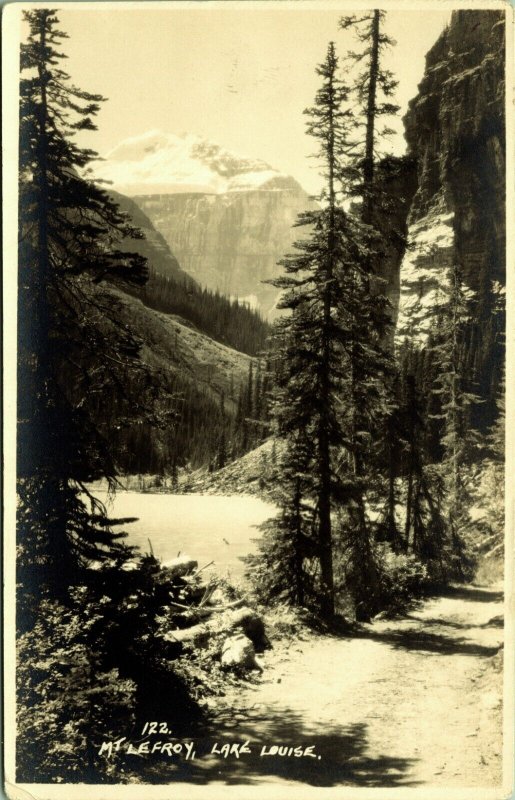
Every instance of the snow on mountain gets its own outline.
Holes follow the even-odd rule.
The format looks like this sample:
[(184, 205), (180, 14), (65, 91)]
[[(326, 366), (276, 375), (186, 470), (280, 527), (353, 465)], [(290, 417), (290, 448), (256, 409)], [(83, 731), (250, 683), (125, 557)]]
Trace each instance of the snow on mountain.
[(146, 194), (167, 194), (193, 192), (220, 194), (257, 189), (276, 178), (285, 176), (260, 160), (239, 157), (216, 144), (192, 134), (179, 136), (154, 130), (142, 135), (126, 139), (113, 148), (94, 168), (95, 177), (110, 181), (118, 192), (131, 196)]

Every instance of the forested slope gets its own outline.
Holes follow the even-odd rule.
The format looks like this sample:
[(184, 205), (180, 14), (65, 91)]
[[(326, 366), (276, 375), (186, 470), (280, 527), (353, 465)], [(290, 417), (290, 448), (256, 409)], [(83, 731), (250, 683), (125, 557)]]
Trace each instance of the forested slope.
[(182, 317), (157, 311), (147, 307), (141, 300), (113, 287), (109, 290), (118, 303), (120, 323), (130, 327), (142, 344), (142, 358), (153, 370), (163, 375), (170, 389), (169, 410), (171, 414), (170, 422), (164, 429), (142, 424), (133, 425), (118, 432), (116, 448), (120, 466), (124, 472), (170, 472), (187, 464), (204, 467), (240, 455), (256, 441), (245, 418), (249, 412), (248, 404), (262, 394), (259, 361), (254, 358), (211, 339)]

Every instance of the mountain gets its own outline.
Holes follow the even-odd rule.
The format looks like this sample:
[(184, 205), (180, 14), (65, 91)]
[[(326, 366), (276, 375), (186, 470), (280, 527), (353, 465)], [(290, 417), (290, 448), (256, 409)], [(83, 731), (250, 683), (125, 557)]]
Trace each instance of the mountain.
[(147, 307), (142, 301), (113, 286), (108, 289), (120, 323), (129, 327), (142, 344), (141, 358), (150, 370), (165, 377), (167, 388), (173, 395), (172, 401), (156, 398), (156, 409), (166, 412), (173, 411), (176, 418), (164, 428), (140, 423), (124, 429), (113, 425), (113, 439), (119, 468), (126, 473), (167, 473), (187, 464), (206, 467), (219, 458), (222, 445), (227, 457), (236, 457), (255, 445), (258, 440), (240, 413), (249, 390), (254, 398), (259, 390), (254, 376), (259, 374), (258, 360), (213, 340), (185, 319)]
[(504, 11), (463, 10), (453, 12), (450, 23), (426, 56), (426, 68), (417, 96), (411, 101), (404, 121), (409, 154), (417, 163), (417, 186), (407, 220), (409, 245), (400, 268), (400, 296), (397, 330), (398, 339), (415, 336), (423, 342), (432, 322), (431, 310), (441, 297), (445, 287), (447, 269), (457, 258), (465, 282), (477, 298), (476, 314), (483, 320), (490, 320), (499, 292), (505, 284), (505, 162)]
[(142, 357), (144, 361), (151, 361), (159, 367), (180, 374), (183, 378), (192, 379), (218, 402), (224, 393), (229, 410), (236, 401), (235, 391), (245, 384), (247, 380), (250, 364), (255, 364), (255, 359), (211, 339), (181, 317), (160, 312), (147, 307), (140, 299), (132, 297), (119, 289), (111, 288), (111, 292), (121, 305), (121, 320), (130, 324), (143, 340)]
[(505, 202), (505, 89), (504, 68), (505, 12), (500, 10), (461, 10), (453, 12), (450, 23), (426, 56), (426, 68), (417, 96), (411, 101), (404, 120), (409, 157), (416, 163), (416, 188), (407, 216), (408, 245), (400, 264), (396, 338), (399, 345), (406, 339), (422, 346), (426, 343), (431, 327), (437, 324), (436, 309), (446, 297), (450, 265), (457, 263), (471, 300), (471, 316), (467, 328), (462, 367), (470, 388), (482, 401), (473, 407), (471, 424), (484, 431), (497, 416), (496, 398), (502, 374), (505, 354), (506, 215)]
[(238, 157), (214, 143), (192, 134), (178, 136), (154, 130), (122, 141), (106, 155), (105, 161), (99, 163), (95, 170), (96, 177), (112, 181), (117, 190), (127, 195), (192, 193), (223, 194), (257, 189), (271, 180), (287, 177), (260, 160)]
[(274, 317), (278, 290), (262, 282), (278, 275), (277, 263), (289, 250), (302, 233), (293, 227), (299, 213), (313, 207), (314, 203), (294, 179), (274, 169), (262, 161), (235, 156), (217, 145), (192, 135), (181, 137), (153, 131), (142, 136), (126, 140), (113, 149), (96, 169), (97, 177), (112, 181), (115, 189), (131, 196), (156, 229), (164, 238), (183, 269), (201, 285), (220, 292), (227, 296), (240, 298), (269, 317)]
[[(206, 467), (240, 455), (261, 440), (262, 426), (248, 421), (251, 405), (254, 418), (257, 406), (263, 407), (267, 385), (260, 373), (260, 362), (252, 355), (263, 350), (270, 328), (256, 313), (247, 307), (203, 289), (182, 270), (166, 242), (134, 201), (116, 192), (111, 192), (113, 198), (144, 235), (141, 239), (126, 239), (121, 245), (122, 249), (136, 251), (148, 259), (150, 278), (143, 288), (113, 285), (104, 289), (121, 325), (129, 327), (142, 344), (141, 358), (151, 371), (164, 376), (166, 385), (173, 398), (156, 398), (156, 409), (163, 413), (174, 411), (175, 419), (164, 428), (143, 424), (125, 428), (111, 420), (117, 461), (122, 473), (176, 473), (178, 468), (187, 465)], [(106, 407), (101, 414), (109, 415)]]
[(129, 218), (131, 223), (143, 232), (143, 239), (125, 239), (121, 245), (121, 250), (136, 251), (147, 259), (149, 270), (149, 280), (143, 288), (125, 287), (123, 291), (140, 299), (148, 307), (163, 312), (177, 315), (196, 326), (198, 330), (219, 342), (251, 355), (255, 355), (263, 351), (270, 331), (269, 326), (256, 312), (244, 305), (203, 288), (183, 270), (161, 234), (157, 232), (149, 219), (133, 200), (115, 191), (110, 191), (112, 198)]

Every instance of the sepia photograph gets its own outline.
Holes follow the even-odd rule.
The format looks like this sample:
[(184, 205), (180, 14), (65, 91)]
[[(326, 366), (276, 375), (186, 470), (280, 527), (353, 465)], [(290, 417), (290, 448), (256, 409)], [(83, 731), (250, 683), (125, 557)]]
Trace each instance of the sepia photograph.
[(349, 0), (220, 0), (92, 3), (11, 3), (3, 8), (4, 430), (4, 790), (8, 798), (215, 800), (419, 798), (502, 800), (513, 792), (513, 500), (506, 500), (515, 442), (510, 425), (514, 376), (508, 288), (513, 216), (513, 6), (503, 2), (353, 2)]

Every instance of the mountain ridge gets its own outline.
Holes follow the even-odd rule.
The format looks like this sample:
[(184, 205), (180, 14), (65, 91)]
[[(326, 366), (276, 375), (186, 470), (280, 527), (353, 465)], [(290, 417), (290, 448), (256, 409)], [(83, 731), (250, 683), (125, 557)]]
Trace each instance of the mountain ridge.
[(223, 194), (258, 189), (264, 186), (273, 189), (275, 180), (289, 177), (260, 159), (254, 159), (237, 155), (218, 144), (195, 134), (185, 134), (181, 136), (157, 130), (152, 130), (143, 134), (123, 140), (108, 152), (105, 158), (94, 167), (95, 178), (110, 181), (116, 190), (131, 197), (143, 194), (160, 195), (197, 192), (204, 194)]

